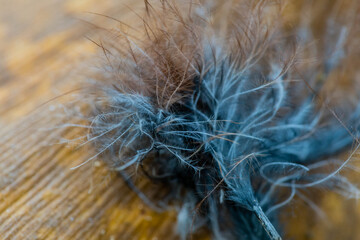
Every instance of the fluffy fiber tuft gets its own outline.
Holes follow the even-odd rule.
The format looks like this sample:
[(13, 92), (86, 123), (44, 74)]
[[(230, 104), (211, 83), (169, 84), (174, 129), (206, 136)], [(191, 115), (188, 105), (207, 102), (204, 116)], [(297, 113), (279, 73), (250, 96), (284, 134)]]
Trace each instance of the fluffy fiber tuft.
[[(92, 108), (91, 131), (87, 142), (93, 142), (98, 150), (97, 156), (103, 154), (110, 167), (124, 173), (130, 168), (142, 169), (149, 178), (172, 186), (177, 198), (183, 198), (182, 207), (179, 211), (179, 230), (184, 238), (203, 224), (209, 225), (215, 239), (280, 239), (276, 213), (298, 193), (303, 194), (308, 187), (331, 188), (351, 198), (359, 197), (359, 189), (339, 174), (352, 158), (359, 146), (358, 138), (360, 105), (356, 98), (349, 98), (346, 111), (340, 116), (337, 112), (342, 106), (329, 101), (325, 91), (334, 74), (359, 50), (353, 43), (358, 37), (358, 27), (355, 22), (356, 13), (348, 13), (342, 23), (339, 19), (342, 9), (337, 3), (328, 6), (331, 11), (322, 22), (323, 32), (318, 37), (312, 18), (316, 11), (310, 11), (304, 0), (300, 9), (310, 12), (291, 26), (284, 16), (287, 6), (277, 1), (242, 1), (207, 1), (182, 5), (167, 1), (160, 1), (159, 5), (145, 1), (146, 13), (143, 19), (143, 36), (134, 37), (120, 29), (110, 32), (101, 45), (105, 60), (101, 80), (95, 83), (89, 98)], [(349, 147), (355, 141), (355, 146), (347, 160), (341, 161), (336, 159), (337, 154)], [(279, 189), (287, 194), (285, 198), (278, 193)]]

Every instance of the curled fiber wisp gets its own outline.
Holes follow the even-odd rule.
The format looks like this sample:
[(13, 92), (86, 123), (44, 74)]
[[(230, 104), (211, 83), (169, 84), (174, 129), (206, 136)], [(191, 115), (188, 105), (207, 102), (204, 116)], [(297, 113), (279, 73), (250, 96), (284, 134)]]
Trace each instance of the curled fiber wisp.
[[(322, 19), (323, 32), (318, 36), (312, 22), (312, 12), (305, 0), (301, 10), (309, 14), (291, 27), (283, 16), (287, 5), (278, 1), (240, 1), (206, 1), (199, 3), (176, 4), (170, 1), (145, 2), (146, 12), (140, 19), (143, 23), (143, 28), (132, 34), (124, 30), (127, 26), (122, 25), (116, 30), (107, 31), (100, 45), (104, 57), (103, 68), (92, 83), (91, 90), (86, 92), (91, 111), (90, 128), (87, 143), (93, 143), (98, 153), (87, 161), (99, 156), (106, 161), (111, 168), (122, 174), (132, 187), (130, 173), (141, 171), (152, 180), (171, 186), (173, 198), (181, 201), (178, 218), (178, 228), (183, 239), (203, 225), (208, 225), (215, 239), (281, 239), (277, 213), (285, 205), (298, 193), (303, 195), (307, 188), (330, 188), (350, 198), (359, 198), (358, 187), (339, 174), (359, 149), (358, 132), (360, 125), (360, 105), (356, 96), (347, 98), (346, 108), (334, 103), (326, 92), (334, 81), (340, 84), (334, 74), (359, 52), (354, 43), (359, 39), (359, 25), (353, 24), (358, 16), (355, 12), (344, 15), (339, 4), (328, 5), (329, 11), (326, 18)], [(351, 153), (345, 161), (338, 160), (338, 154), (351, 147), (354, 142)], [(135, 190), (146, 201), (150, 201), (140, 191)], [(359, 8), (353, 0), (353, 9)], [(352, 82), (356, 88), (355, 74)]]

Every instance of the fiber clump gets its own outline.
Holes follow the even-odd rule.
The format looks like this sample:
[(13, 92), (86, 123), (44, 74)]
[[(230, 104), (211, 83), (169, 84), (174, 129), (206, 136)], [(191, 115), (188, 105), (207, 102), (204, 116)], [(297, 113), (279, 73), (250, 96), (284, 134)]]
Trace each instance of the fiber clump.
[[(92, 108), (91, 128), (88, 141), (94, 144), (98, 152), (93, 158), (101, 155), (111, 168), (126, 176), (129, 171), (143, 171), (149, 178), (172, 186), (174, 198), (182, 199), (178, 217), (179, 231), (184, 239), (202, 225), (208, 225), (215, 239), (281, 239), (277, 213), (285, 205), (298, 193), (304, 194), (308, 188), (330, 188), (350, 198), (359, 197), (359, 190), (340, 173), (353, 157), (359, 147), (358, 138), (360, 105), (356, 97), (349, 97), (346, 109), (331, 101), (331, 94), (326, 94), (327, 86), (331, 86), (333, 77), (358, 50), (354, 43), (359, 36), (357, 26), (352, 24), (356, 14), (347, 14), (343, 22), (338, 19), (342, 10), (339, 4), (329, 5), (330, 13), (322, 20), (324, 28), (321, 36), (317, 37), (312, 21), (299, 20), (290, 26), (284, 16), (287, 5), (274, 1), (245, 1), (220, 2), (208, 1), (201, 3), (176, 4), (170, 1), (160, 1), (159, 5), (145, 1), (146, 13), (143, 18), (143, 35), (137, 38), (120, 29), (113, 30), (103, 40), (101, 45), (104, 55), (104, 68), (88, 95)], [(338, 154), (351, 147), (351, 153), (345, 161), (338, 160)], [(303, 11), (310, 10), (304, 2), (302, 6)]]

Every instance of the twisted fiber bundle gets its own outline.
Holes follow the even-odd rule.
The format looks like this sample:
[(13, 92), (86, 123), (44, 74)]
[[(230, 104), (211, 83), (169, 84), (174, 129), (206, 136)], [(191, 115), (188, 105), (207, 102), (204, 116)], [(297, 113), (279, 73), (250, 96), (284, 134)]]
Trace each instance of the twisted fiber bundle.
[[(87, 143), (93, 143), (98, 152), (83, 164), (99, 156), (107, 162), (110, 167), (119, 172), (141, 197), (156, 209), (164, 202), (152, 202), (132, 185), (131, 175), (140, 171), (154, 181), (171, 187), (170, 197), (181, 202), (178, 218), (178, 229), (183, 238), (203, 225), (208, 225), (215, 239), (281, 239), (278, 228), (277, 214), (280, 208), (288, 203), (298, 192), (302, 197), (307, 188), (330, 188), (350, 198), (359, 198), (359, 189), (339, 173), (353, 157), (359, 146), (358, 139), (360, 105), (356, 96), (349, 97), (341, 104), (331, 100), (331, 96), (338, 96), (331, 86), (339, 83), (339, 69), (346, 69), (345, 64), (357, 57), (359, 50), (355, 43), (359, 36), (359, 27), (355, 23), (359, 19), (358, 8), (355, 1), (343, 3), (337, 2), (329, 5), (329, 12), (323, 20), (323, 31), (318, 37), (315, 26), (316, 10), (311, 10), (305, 1), (300, 7), (311, 16), (291, 24), (282, 16), (288, 5), (274, 1), (243, 1), (219, 3), (209, 1), (179, 5), (169, 1), (161, 1), (159, 5), (145, 1), (146, 13), (141, 19), (143, 23), (142, 36), (135, 37), (128, 26), (123, 26), (116, 30), (107, 31), (100, 45), (104, 56), (104, 67), (92, 83), (92, 90), (87, 92), (86, 98), (91, 108), (90, 128)], [(345, 161), (338, 160), (337, 154), (350, 147), (353, 142), (355, 146)], [(356, 70), (352, 75), (347, 77), (352, 89), (356, 89)], [(342, 5), (347, 5), (346, 16)]]

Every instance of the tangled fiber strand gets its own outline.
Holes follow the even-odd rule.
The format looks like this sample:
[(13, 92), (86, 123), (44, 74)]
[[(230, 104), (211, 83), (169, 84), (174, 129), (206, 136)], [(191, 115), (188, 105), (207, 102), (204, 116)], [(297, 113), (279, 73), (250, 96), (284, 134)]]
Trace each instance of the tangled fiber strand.
[[(359, 147), (358, 137), (360, 108), (358, 100), (353, 101), (349, 111), (339, 117), (329, 101), (323, 97), (326, 84), (331, 75), (353, 52), (349, 51), (358, 35), (357, 26), (350, 24), (356, 15), (349, 14), (346, 23), (337, 22), (336, 14), (329, 14), (325, 32), (319, 42), (315, 44), (310, 22), (301, 22), (290, 30), (281, 17), (284, 7), (279, 1), (244, 1), (220, 5), (212, 1), (197, 4), (191, 3), (183, 7), (169, 1), (160, 1), (160, 7), (145, 1), (146, 14), (143, 18), (144, 36), (136, 38), (120, 28), (106, 33), (105, 40), (99, 45), (104, 53), (105, 67), (87, 95), (92, 115), (89, 134), (86, 143), (93, 143), (98, 151), (89, 161), (101, 155), (111, 168), (124, 174), (130, 169), (140, 169), (151, 179), (172, 186), (174, 197), (183, 199), (178, 219), (180, 231), (184, 239), (201, 225), (210, 224), (215, 239), (280, 239), (276, 214), (278, 209), (290, 202), (298, 191), (312, 187), (330, 188), (350, 198), (359, 198), (359, 189), (339, 173), (352, 159)], [(346, 161), (336, 160), (336, 155), (353, 144), (357, 143)], [(288, 196), (284, 199), (277, 195), (278, 188), (288, 190)], [(326, 172), (321, 169), (330, 165), (335, 167)]]

